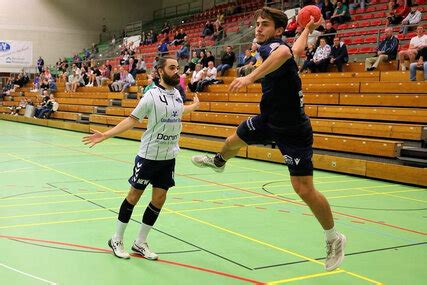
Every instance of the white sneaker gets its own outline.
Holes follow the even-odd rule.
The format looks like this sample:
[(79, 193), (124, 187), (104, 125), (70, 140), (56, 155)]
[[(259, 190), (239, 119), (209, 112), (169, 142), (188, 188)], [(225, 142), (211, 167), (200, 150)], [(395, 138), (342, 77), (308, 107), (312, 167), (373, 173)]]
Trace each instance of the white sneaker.
[(405, 65), (402, 65), (401, 71), (406, 71), (407, 69)]
[(215, 171), (220, 173), (224, 171), (225, 167), (225, 163), (223, 166), (219, 167), (215, 165), (214, 161), (214, 157), (212, 155), (211, 157), (207, 155), (196, 155), (191, 158), (192, 163), (196, 166), (201, 168), (208, 167), (212, 168)]
[(339, 267), (342, 263), (344, 259), (345, 253), (344, 255), (344, 250), (346, 242), (346, 238), (343, 234), (339, 233), (338, 234), (338, 238), (330, 242), (327, 241), (326, 247), (327, 251), (327, 255), (325, 263), (325, 269), (326, 271), (330, 271), (334, 270)]
[(137, 253), (141, 255), (145, 258), (149, 260), (156, 260), (158, 259), (158, 255), (150, 250), (147, 243), (137, 244), (136, 241), (135, 241), (132, 247), (132, 250)]
[(114, 255), (119, 258), (128, 259), (130, 258), (130, 255), (124, 250), (123, 241), (121, 240), (116, 240), (113, 238), (108, 241), (109, 248), (110, 247), (113, 251)]

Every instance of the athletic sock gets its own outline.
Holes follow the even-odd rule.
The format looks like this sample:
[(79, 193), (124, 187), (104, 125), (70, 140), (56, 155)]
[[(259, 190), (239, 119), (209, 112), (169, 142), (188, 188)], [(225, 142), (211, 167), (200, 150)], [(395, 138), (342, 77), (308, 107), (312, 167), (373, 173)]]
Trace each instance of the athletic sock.
[(118, 219), (116, 227), (116, 232), (114, 236), (114, 239), (119, 240), (123, 240), (124, 233), (126, 229), (128, 223), (131, 217), (134, 207), (134, 205), (130, 204), (125, 198), (121, 205), (119, 212)]
[(220, 153), (217, 153), (214, 158), (214, 163), (217, 167), (221, 167), (225, 165), (226, 161)]
[(335, 227), (332, 228), (328, 230), (325, 230), (325, 237), (328, 242), (329, 240), (329, 242), (334, 240), (338, 238), (338, 235), (336, 230)]
[(160, 209), (156, 207), (151, 203), (150, 202), (144, 213), (142, 220), (142, 222), (137, 240), (136, 241), (137, 244), (145, 243), (150, 230), (156, 221), (160, 213), (161, 209)]

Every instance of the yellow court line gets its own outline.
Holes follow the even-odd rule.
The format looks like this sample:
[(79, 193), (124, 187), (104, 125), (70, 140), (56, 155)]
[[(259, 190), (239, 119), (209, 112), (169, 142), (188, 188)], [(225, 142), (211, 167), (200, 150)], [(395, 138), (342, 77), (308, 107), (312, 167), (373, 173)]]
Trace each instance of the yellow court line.
[[(278, 247), (273, 245), (250, 237), (218, 226), (210, 223), (187, 215), (182, 213), (176, 212), (170, 209), (166, 208), (165, 210), (174, 212), (178, 215), (186, 218), (209, 226), (229, 233), (240, 237), (246, 239), (250, 240), (259, 244), (261, 244), (277, 250), (283, 252), (287, 253), (318, 264), (323, 265), (323, 263), (318, 261), (314, 259), (283, 248)], [(26, 159), (20, 157), (15, 155), (9, 154), (11, 156), (22, 160), (39, 166), (45, 168), (50, 169), (55, 172), (61, 173), (62, 174), (87, 183), (99, 187), (106, 189), (110, 191), (115, 192), (113, 189), (107, 187), (76, 176), (60, 171)], [(353, 276), (366, 280), (366, 277), (355, 273), (352, 273)]]
[(266, 284), (271, 285), (273, 285), (287, 283), (295, 281), (297, 281), (309, 279), (326, 276), (331, 275), (340, 274), (338, 273), (343, 273), (346, 271), (340, 270), (334, 270), (336, 271), (318, 273), (306, 275), (290, 278), (275, 281), (271, 281)]
[[(87, 201), (80, 199), (76, 199), (78, 200), (64, 200), (60, 201), (42, 202), (33, 203), (19, 204), (14, 204), (0, 205), (0, 208), (12, 208), (16, 207), (33, 206), (47, 205), (58, 204), (64, 204), (81, 202), (85, 202)], [(91, 201), (102, 201), (106, 200), (123, 199), (123, 197), (117, 196), (113, 197), (101, 198), (91, 199)]]
[[(173, 210), (168, 208), (165, 209), (165, 210), (194, 221), (208, 226), (219, 230), (239, 237), (265, 246), (300, 258), (320, 265), (324, 265), (324, 263), (317, 260), (301, 254), (292, 251), (284, 248), (279, 247), (274, 245), (251, 237), (231, 230), (225, 228), (193, 217)], [(370, 279), (362, 275), (351, 272), (353, 276), (365, 280), (373, 280), (369, 282), (376, 284), (380, 284), (380, 282)], [(349, 271), (341, 269), (344, 272), (349, 272)]]
[[(328, 201), (330, 199), (338, 199), (345, 198), (360, 197), (373, 196), (384, 195), (389, 196), (390, 194), (388, 193), (394, 193), (398, 192), (400, 193), (419, 192), (423, 191), (425, 190), (415, 189), (413, 190), (402, 190), (398, 191), (382, 192), (378, 192), (366, 190), (364, 191), (368, 191), (371, 193), (363, 194), (359, 194), (347, 195), (337, 196), (327, 197)], [(365, 190), (360, 189), (363, 191)]]
[(21, 160), (31, 164), (36, 165), (43, 168), (47, 169), (75, 179), (78, 180), (82, 181), (100, 188), (105, 189), (112, 192), (116, 192), (117, 190), (112, 189), (96, 183), (92, 182), (88, 180), (71, 174), (61, 171), (55, 169), (45, 165), (29, 160), (13, 154), (8, 154), (9, 156), (14, 157)]
[(82, 222), (95, 221), (113, 219), (117, 219), (116, 215), (111, 217), (107, 217), (93, 218), (84, 219), (66, 220), (50, 222), (37, 223), (25, 224), (17, 224), (13, 225), (5, 226), (0, 227), (0, 229), (5, 229), (23, 227), (29, 227), (36, 226), (49, 225), (60, 224), (71, 223)]
[(110, 210), (118, 210), (115, 208), (96, 208), (98, 209), (78, 210), (71, 211), (67, 211), (57, 212), (59, 211), (51, 212), (37, 213), (21, 215), (9, 216), (1, 216), (0, 219), (7, 219), (28, 217), (43, 216), (52, 216), (64, 214), (75, 214), (87, 212), (92, 212)]
[[(414, 201), (423, 203), (427, 203), (427, 201), (413, 198), (406, 197), (402, 196), (394, 195), (394, 193), (407, 193), (403, 191), (394, 191), (392, 192), (388, 192), (384, 193), (384, 195), (392, 197), (400, 198), (401, 199)], [(380, 192), (378, 192), (370, 190), (361, 190), (364, 191), (369, 192), (373, 192), (383, 194)], [(409, 192), (414, 192), (425, 191), (425, 189), (420, 189), (422, 190), (414, 191), (406, 191)]]
[(242, 206), (228, 205), (230, 206), (222, 206), (206, 208), (186, 209), (182, 210), (178, 210), (172, 213), (173, 212), (167, 212), (164, 214), (174, 214), (175, 212), (179, 213), (190, 212), (196, 212), (214, 210), (226, 209), (237, 208), (241, 208), (258, 206), (267, 205), (279, 204), (283, 204), (287, 202), (279, 201), (272, 201), (274, 202), (269, 202), (250, 204), (242, 204)]
[[(17, 200), (35, 199), (42, 198), (47, 198), (64, 197), (68, 197), (71, 195), (69, 194), (63, 193), (65, 194), (42, 195), (27, 196), (21, 197), (20, 197), (0, 198), (0, 202), (4, 201)], [(87, 192), (81, 192), (71, 193), (74, 195), (91, 195), (104, 194), (108, 194), (111, 192), (91, 192), (85, 191)], [(49, 191), (56, 191), (56, 189), (53, 189)]]

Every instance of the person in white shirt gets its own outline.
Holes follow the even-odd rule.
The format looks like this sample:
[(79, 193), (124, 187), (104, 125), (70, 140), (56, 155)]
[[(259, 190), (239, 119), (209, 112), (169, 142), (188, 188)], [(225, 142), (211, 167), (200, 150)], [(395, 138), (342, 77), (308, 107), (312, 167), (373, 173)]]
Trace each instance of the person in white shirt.
[(129, 222), (134, 208), (148, 184), (152, 184), (152, 198), (144, 213), (139, 233), (132, 247), (133, 251), (150, 260), (156, 260), (159, 256), (150, 250), (147, 243), (147, 235), (156, 221), (165, 202), (168, 189), (175, 185), (174, 177), (175, 159), (179, 151), (178, 143), (182, 127), (181, 121), (182, 115), (196, 110), (200, 104), (196, 95), (193, 99), (193, 104), (184, 106), (178, 90), (174, 88), (179, 82), (179, 66), (176, 59), (169, 57), (161, 57), (158, 62), (157, 69), (160, 76), (160, 83), (145, 93), (129, 117), (120, 122), (117, 126), (103, 133), (92, 129), (93, 134), (85, 137), (81, 140), (91, 147), (109, 138), (126, 131), (135, 126), (147, 116), (148, 120), (147, 130), (142, 134), (140, 149), (135, 159), (135, 165), (133, 169), (133, 174), (128, 180), (131, 186), (127, 196), (122, 203), (119, 211), (116, 231), (112, 238), (108, 241), (108, 245), (112, 248), (114, 255), (120, 258), (129, 259), (129, 253), (125, 251), (123, 244), (123, 238), (125, 230)]
[(409, 48), (405, 50), (400, 51), (398, 55), (402, 71), (406, 71), (407, 70), (407, 66), (405, 64), (405, 59), (409, 59), (409, 64), (415, 62), (415, 58), (419, 50), (423, 49), (422, 48), (427, 46), (427, 36), (424, 32), (424, 29), (422, 25), (419, 25), (416, 30), (417, 35), (413, 37), (410, 41)]
[(331, 52), (331, 48), (326, 42), (325, 38), (321, 38), (319, 47), (317, 48), (312, 60), (309, 63), (307, 67), (314, 73), (318, 71), (321, 72), (326, 72), (327, 67), (329, 62), (329, 57)]
[(399, 33), (401, 33), (406, 34), (412, 25), (412, 26), (417, 24), (421, 22), (422, 16), (421, 10), (420, 12), (418, 9), (418, 4), (414, 3), (415, 4), (412, 4), (410, 13), (402, 20), (400, 29)]
[(203, 69), (204, 74), (203, 76), (203, 80), (199, 81), (199, 82), (197, 85), (196, 92), (201, 92), (203, 91), (205, 86), (213, 83), (216, 81), (217, 71), (216, 66), (215, 68), (214, 63), (213, 61), (209, 61), (208, 63), (208, 67)]
[(202, 65), (200, 64), (196, 64), (195, 69), (192, 74), (192, 76), (189, 83), (188, 82), (188, 86), (191, 92), (195, 92), (196, 91), (198, 82), (202, 80), (204, 75), (204, 73), (202, 69)]

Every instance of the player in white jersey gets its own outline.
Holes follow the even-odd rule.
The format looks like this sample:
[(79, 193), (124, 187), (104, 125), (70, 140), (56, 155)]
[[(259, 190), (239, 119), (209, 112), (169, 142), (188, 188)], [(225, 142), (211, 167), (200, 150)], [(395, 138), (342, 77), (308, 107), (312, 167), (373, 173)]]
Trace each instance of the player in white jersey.
[(131, 128), (148, 116), (148, 126), (141, 139), (140, 149), (135, 159), (135, 165), (133, 169), (133, 174), (129, 179), (131, 187), (127, 196), (121, 204), (115, 233), (108, 243), (116, 257), (128, 259), (130, 255), (124, 250), (123, 238), (126, 227), (131, 217), (134, 208), (148, 184), (152, 184), (152, 198), (144, 213), (139, 234), (131, 249), (149, 260), (156, 260), (159, 256), (150, 250), (147, 244), (147, 236), (158, 217), (162, 207), (165, 202), (168, 189), (175, 185), (174, 178), (175, 158), (179, 150), (178, 142), (182, 128), (181, 121), (182, 115), (196, 110), (200, 104), (196, 95), (193, 100), (193, 104), (184, 106), (179, 91), (174, 88), (179, 82), (179, 66), (176, 59), (169, 57), (159, 58), (157, 69), (160, 76), (160, 84), (146, 92), (130, 116), (111, 129), (103, 133), (93, 129), (94, 134), (84, 137), (83, 142), (92, 146)]

